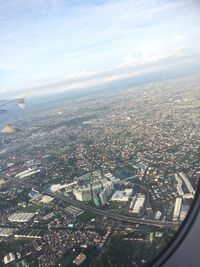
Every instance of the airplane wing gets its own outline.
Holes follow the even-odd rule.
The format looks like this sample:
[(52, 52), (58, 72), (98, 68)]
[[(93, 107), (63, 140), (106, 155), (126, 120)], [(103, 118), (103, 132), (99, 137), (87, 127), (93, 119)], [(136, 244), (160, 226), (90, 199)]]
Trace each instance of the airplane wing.
[(19, 108), (24, 109), (25, 107), (25, 99), (24, 97), (20, 97), (18, 98), (7, 100), (0, 100), (0, 109), (3, 107), (7, 106), (8, 108), (13, 106), (14, 104), (14, 106), (18, 105), (18, 107), (21, 107)]
[(19, 112), (18, 109), (25, 109), (25, 99), (24, 97), (20, 97), (18, 98), (7, 100), (0, 100), (0, 131), (4, 133), (12, 133), (16, 132), (15, 129), (17, 129), (14, 125), (16, 119)]

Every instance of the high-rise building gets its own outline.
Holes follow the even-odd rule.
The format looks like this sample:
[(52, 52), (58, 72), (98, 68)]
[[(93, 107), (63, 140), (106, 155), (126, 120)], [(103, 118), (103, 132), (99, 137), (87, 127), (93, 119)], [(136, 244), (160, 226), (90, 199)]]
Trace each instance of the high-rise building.
[(107, 199), (106, 189), (105, 191), (105, 189), (101, 191), (99, 195), (100, 201), (102, 206), (103, 205), (106, 203)]
[(178, 221), (180, 217), (180, 215), (182, 204), (182, 198), (176, 198), (174, 209), (173, 216), (173, 221)]
[(73, 190), (73, 194), (74, 194), (77, 200), (87, 202), (92, 201), (92, 195), (91, 188), (89, 187), (81, 187), (83, 188), (75, 189)]
[(111, 194), (114, 188), (113, 184), (114, 183), (105, 178), (100, 177), (100, 178), (95, 177), (95, 179), (87, 184), (83, 186), (76, 188), (73, 190), (73, 194), (74, 194), (77, 200), (86, 202), (93, 201), (97, 206), (105, 204), (108, 198)]

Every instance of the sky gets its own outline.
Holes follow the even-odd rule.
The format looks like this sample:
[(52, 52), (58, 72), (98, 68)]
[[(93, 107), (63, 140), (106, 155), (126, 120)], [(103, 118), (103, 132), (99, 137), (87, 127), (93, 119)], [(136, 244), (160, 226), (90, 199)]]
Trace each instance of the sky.
[(199, 66), (200, 52), (200, 0), (194, 0), (88, 0), (36, 0), (32, 1), (22, 0), (0, 0), (0, 98), (15, 96), (30, 92), (33, 96), (50, 94), (71, 89), (81, 89), (133, 77), (145, 73), (154, 72), (168, 68), (176, 70), (186, 66)]

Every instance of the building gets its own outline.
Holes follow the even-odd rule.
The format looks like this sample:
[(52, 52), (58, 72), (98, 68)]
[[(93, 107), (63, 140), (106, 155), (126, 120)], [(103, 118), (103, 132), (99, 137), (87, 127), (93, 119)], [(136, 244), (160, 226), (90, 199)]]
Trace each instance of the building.
[(4, 257), (4, 264), (8, 264), (15, 260), (15, 256), (14, 253), (11, 252), (9, 253), (5, 256)]
[(0, 189), (5, 182), (3, 179), (0, 179)]
[(42, 236), (45, 234), (46, 230), (42, 229), (44, 230), (38, 229), (27, 229), (23, 230), (19, 230), (14, 236), (15, 238), (22, 239), (20, 238), (25, 239), (23, 238), (30, 239), (42, 239)]
[(66, 210), (68, 212), (74, 215), (78, 215), (82, 213), (83, 211), (79, 208), (75, 207), (71, 205), (67, 207)]
[(173, 221), (178, 221), (180, 216), (180, 214), (182, 203), (182, 198), (176, 198), (174, 209), (173, 216)]
[(46, 195), (41, 195), (40, 199), (39, 197), (39, 202), (41, 203), (48, 204), (53, 201), (54, 198), (50, 196)]
[(77, 181), (74, 181), (74, 182), (67, 184), (61, 184), (63, 185), (59, 184), (55, 184), (51, 185), (50, 190), (53, 192), (60, 191), (58, 190), (65, 189), (67, 192), (69, 188), (70, 191), (72, 191), (72, 187), (77, 184)]
[(106, 179), (102, 179), (101, 181), (103, 189), (104, 189), (107, 196), (108, 198), (112, 192), (113, 192), (114, 188), (113, 182), (110, 181)]
[(31, 168), (27, 168), (29, 169), (23, 171), (16, 174), (15, 177), (20, 177), (22, 175), (29, 173), (31, 170)]
[(106, 202), (108, 198), (111, 194), (114, 188), (113, 183), (107, 179), (105, 178), (99, 177), (101, 178), (95, 177), (97, 176), (98, 172), (94, 174), (96, 175), (94, 178), (89, 177), (94, 180), (88, 180), (88, 182), (85, 181), (85, 185), (80, 186), (75, 188), (73, 191), (73, 193), (77, 200), (86, 202), (93, 201), (96, 206), (102, 205)]
[(55, 216), (54, 212), (51, 212), (47, 214), (43, 217), (44, 220), (48, 220)]
[(193, 188), (193, 187), (188, 179), (183, 172), (180, 172), (179, 175), (185, 183), (189, 192), (194, 195), (195, 191)]
[(73, 190), (73, 194), (74, 194), (77, 200), (87, 202), (92, 201), (92, 194), (90, 186), (88, 187), (83, 187), (77, 188)]
[(106, 203), (107, 199), (107, 194), (105, 189), (101, 191), (99, 195), (100, 201), (102, 206), (103, 205)]
[(120, 182), (120, 180), (121, 179), (117, 178), (110, 173), (106, 173), (104, 176), (114, 184), (116, 184)]
[(185, 199), (193, 199), (194, 198), (194, 194), (190, 193), (186, 193), (182, 196), (184, 200)]
[(133, 190), (134, 189), (126, 189), (123, 191), (115, 191), (111, 199), (111, 201), (124, 202), (128, 202), (132, 194)]
[(73, 261), (73, 263), (77, 265), (78, 266), (82, 264), (86, 259), (86, 255), (82, 253), (80, 253)]
[(12, 235), (14, 231), (14, 229), (12, 228), (0, 228), (0, 237), (8, 237)]
[(35, 215), (35, 213), (13, 213), (12, 215), (8, 217), (8, 220), (12, 222), (17, 222), (24, 223), (30, 221)]
[(155, 214), (155, 218), (154, 216), (155, 220), (160, 220), (160, 219), (162, 215), (162, 213), (158, 210)]
[(184, 194), (183, 190), (182, 189), (182, 179), (176, 174), (175, 173), (175, 178), (177, 182), (177, 191), (180, 196), (183, 196)]
[(40, 172), (40, 169), (36, 170), (32, 170), (30, 167), (29, 169), (19, 173), (15, 175), (15, 177), (19, 177), (20, 179), (31, 176)]
[(187, 205), (182, 205), (180, 215), (180, 221), (183, 221), (185, 218), (188, 212), (189, 208), (189, 206)]
[(145, 200), (145, 195), (141, 194), (138, 194), (138, 195), (134, 197), (130, 205), (130, 212), (134, 214), (139, 215), (143, 209), (144, 208)]
[(38, 196), (39, 195), (39, 191), (33, 190), (32, 191), (28, 193), (29, 197), (34, 198)]
[(22, 165), (29, 167), (29, 166), (33, 166), (35, 164), (35, 160), (33, 158), (32, 160), (28, 160)]
[(93, 193), (93, 201), (96, 206), (100, 206), (101, 204), (99, 197), (97, 194)]
[[(177, 182), (177, 191), (180, 196), (184, 199), (193, 199), (195, 191), (192, 186), (190, 182), (187, 177), (186, 177), (184, 173), (180, 172), (179, 174), (175, 174), (175, 178)], [(185, 184), (189, 192), (190, 193), (184, 193), (182, 188), (183, 182), (183, 180)]]
[(91, 186), (91, 187), (93, 194), (99, 194), (103, 189), (102, 182), (101, 184), (98, 180), (97, 182), (94, 182)]

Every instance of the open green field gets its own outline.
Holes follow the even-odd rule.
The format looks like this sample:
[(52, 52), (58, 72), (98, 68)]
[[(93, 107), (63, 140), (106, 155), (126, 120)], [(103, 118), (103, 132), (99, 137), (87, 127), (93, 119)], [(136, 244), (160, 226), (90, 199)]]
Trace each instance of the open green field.
[(33, 203), (32, 205), (32, 203), (30, 204), (26, 207), (22, 208), (21, 207), (19, 211), (22, 212), (35, 212), (42, 211), (44, 209), (44, 205), (40, 204)]
[(115, 202), (110, 202), (108, 206), (106, 206), (106, 209), (113, 210), (117, 210), (122, 208), (123, 204), (124, 203), (120, 202), (114, 201)]
[(84, 222), (82, 223), (87, 223), (88, 222), (92, 219), (96, 217), (96, 215), (87, 211), (85, 211), (77, 217), (79, 221)]

